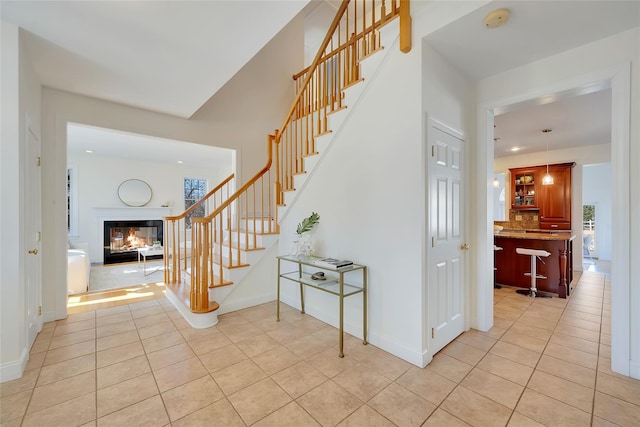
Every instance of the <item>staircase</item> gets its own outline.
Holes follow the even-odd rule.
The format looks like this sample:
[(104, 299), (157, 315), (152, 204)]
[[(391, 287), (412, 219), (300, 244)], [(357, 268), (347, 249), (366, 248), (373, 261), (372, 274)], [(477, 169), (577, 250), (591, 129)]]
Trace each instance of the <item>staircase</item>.
[[(400, 33), (400, 48), (404, 53), (411, 49), (409, 0), (343, 0), (312, 65), (294, 76), (296, 97), (280, 128), (267, 137), (267, 163), (256, 175), (234, 192), (235, 178), (232, 174), (185, 212), (177, 216), (165, 217), (164, 253), (165, 267), (164, 280), (168, 298), (194, 328), (204, 328), (215, 325), (219, 311), (225, 312), (225, 298), (238, 287), (250, 270), (278, 240), (279, 224), (325, 154), (350, 112), (348, 105), (355, 106), (369, 79), (373, 76), (384, 56), (382, 43), (391, 43)], [(198, 211), (211, 213), (205, 216), (196, 217)]]

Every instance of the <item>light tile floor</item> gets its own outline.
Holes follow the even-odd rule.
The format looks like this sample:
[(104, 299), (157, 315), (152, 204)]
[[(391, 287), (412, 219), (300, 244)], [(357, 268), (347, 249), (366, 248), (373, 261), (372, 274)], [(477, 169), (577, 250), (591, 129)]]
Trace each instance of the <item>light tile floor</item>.
[(163, 296), (162, 286), (150, 285), (102, 294), (90, 294), (70, 300), (70, 315), (64, 320), (45, 324), (33, 347), (24, 377), (1, 385), (1, 426), (206, 426), (466, 426), (565, 426), (640, 426), (640, 382), (610, 371), (610, 284), (603, 273), (585, 271), (568, 301), (556, 298), (532, 300), (507, 287), (495, 291), (495, 325), (489, 332), (467, 331), (440, 352), (423, 370), (353, 337), (345, 338), (345, 359), (337, 358), (337, 329), (284, 305), (281, 322), (275, 322), (275, 302), (220, 316), (218, 326), (204, 330), (192, 329)]

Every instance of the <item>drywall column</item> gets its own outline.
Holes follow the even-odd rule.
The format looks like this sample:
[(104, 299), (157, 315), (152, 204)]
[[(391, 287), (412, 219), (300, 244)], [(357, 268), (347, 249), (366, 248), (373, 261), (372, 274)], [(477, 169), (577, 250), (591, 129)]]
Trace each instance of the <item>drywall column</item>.
[(26, 348), (26, 335), (25, 288), (23, 270), (24, 247), (20, 230), (21, 207), (22, 205), (20, 184), (22, 160), (20, 138), (21, 129), (19, 87), (19, 27), (3, 21), (1, 31), (1, 117), (0, 198), (2, 202), (0, 206), (0, 262), (0, 334), (2, 341), (0, 347), (0, 382), (21, 377), (29, 354)]

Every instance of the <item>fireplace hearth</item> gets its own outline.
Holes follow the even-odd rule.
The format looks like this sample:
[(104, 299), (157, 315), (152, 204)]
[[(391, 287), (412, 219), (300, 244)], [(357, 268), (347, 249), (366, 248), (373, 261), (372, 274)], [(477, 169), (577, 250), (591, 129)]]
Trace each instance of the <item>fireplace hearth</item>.
[[(104, 264), (111, 264), (124, 262), (137, 261), (138, 257), (138, 249), (151, 246), (158, 240), (162, 246), (163, 240), (163, 220), (122, 220), (120, 221), (104, 221)], [(162, 258), (162, 255), (146, 257), (150, 259)]]

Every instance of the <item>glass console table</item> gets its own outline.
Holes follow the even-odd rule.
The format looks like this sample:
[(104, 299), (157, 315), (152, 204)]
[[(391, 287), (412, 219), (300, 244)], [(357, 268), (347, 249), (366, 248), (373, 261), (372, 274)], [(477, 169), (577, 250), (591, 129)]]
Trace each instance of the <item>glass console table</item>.
[[(339, 357), (344, 357), (343, 349), (344, 319), (344, 298), (358, 294), (362, 294), (363, 302), (363, 344), (367, 345), (367, 266), (355, 264), (340, 268), (326, 267), (314, 264), (313, 260), (322, 259), (318, 257), (300, 257), (285, 255), (277, 257), (278, 261), (277, 317), (277, 321), (280, 321), (280, 293), (281, 279), (285, 279), (299, 284), (300, 289), (301, 313), (305, 313), (303, 288), (307, 286), (339, 297)], [(356, 274), (359, 272), (362, 276), (362, 285), (356, 285), (345, 282), (345, 275), (352, 273)], [(327, 272), (325, 280), (315, 280), (310, 276), (318, 271)], [(294, 271), (282, 272), (283, 261), (287, 265), (292, 263), (297, 267)]]

